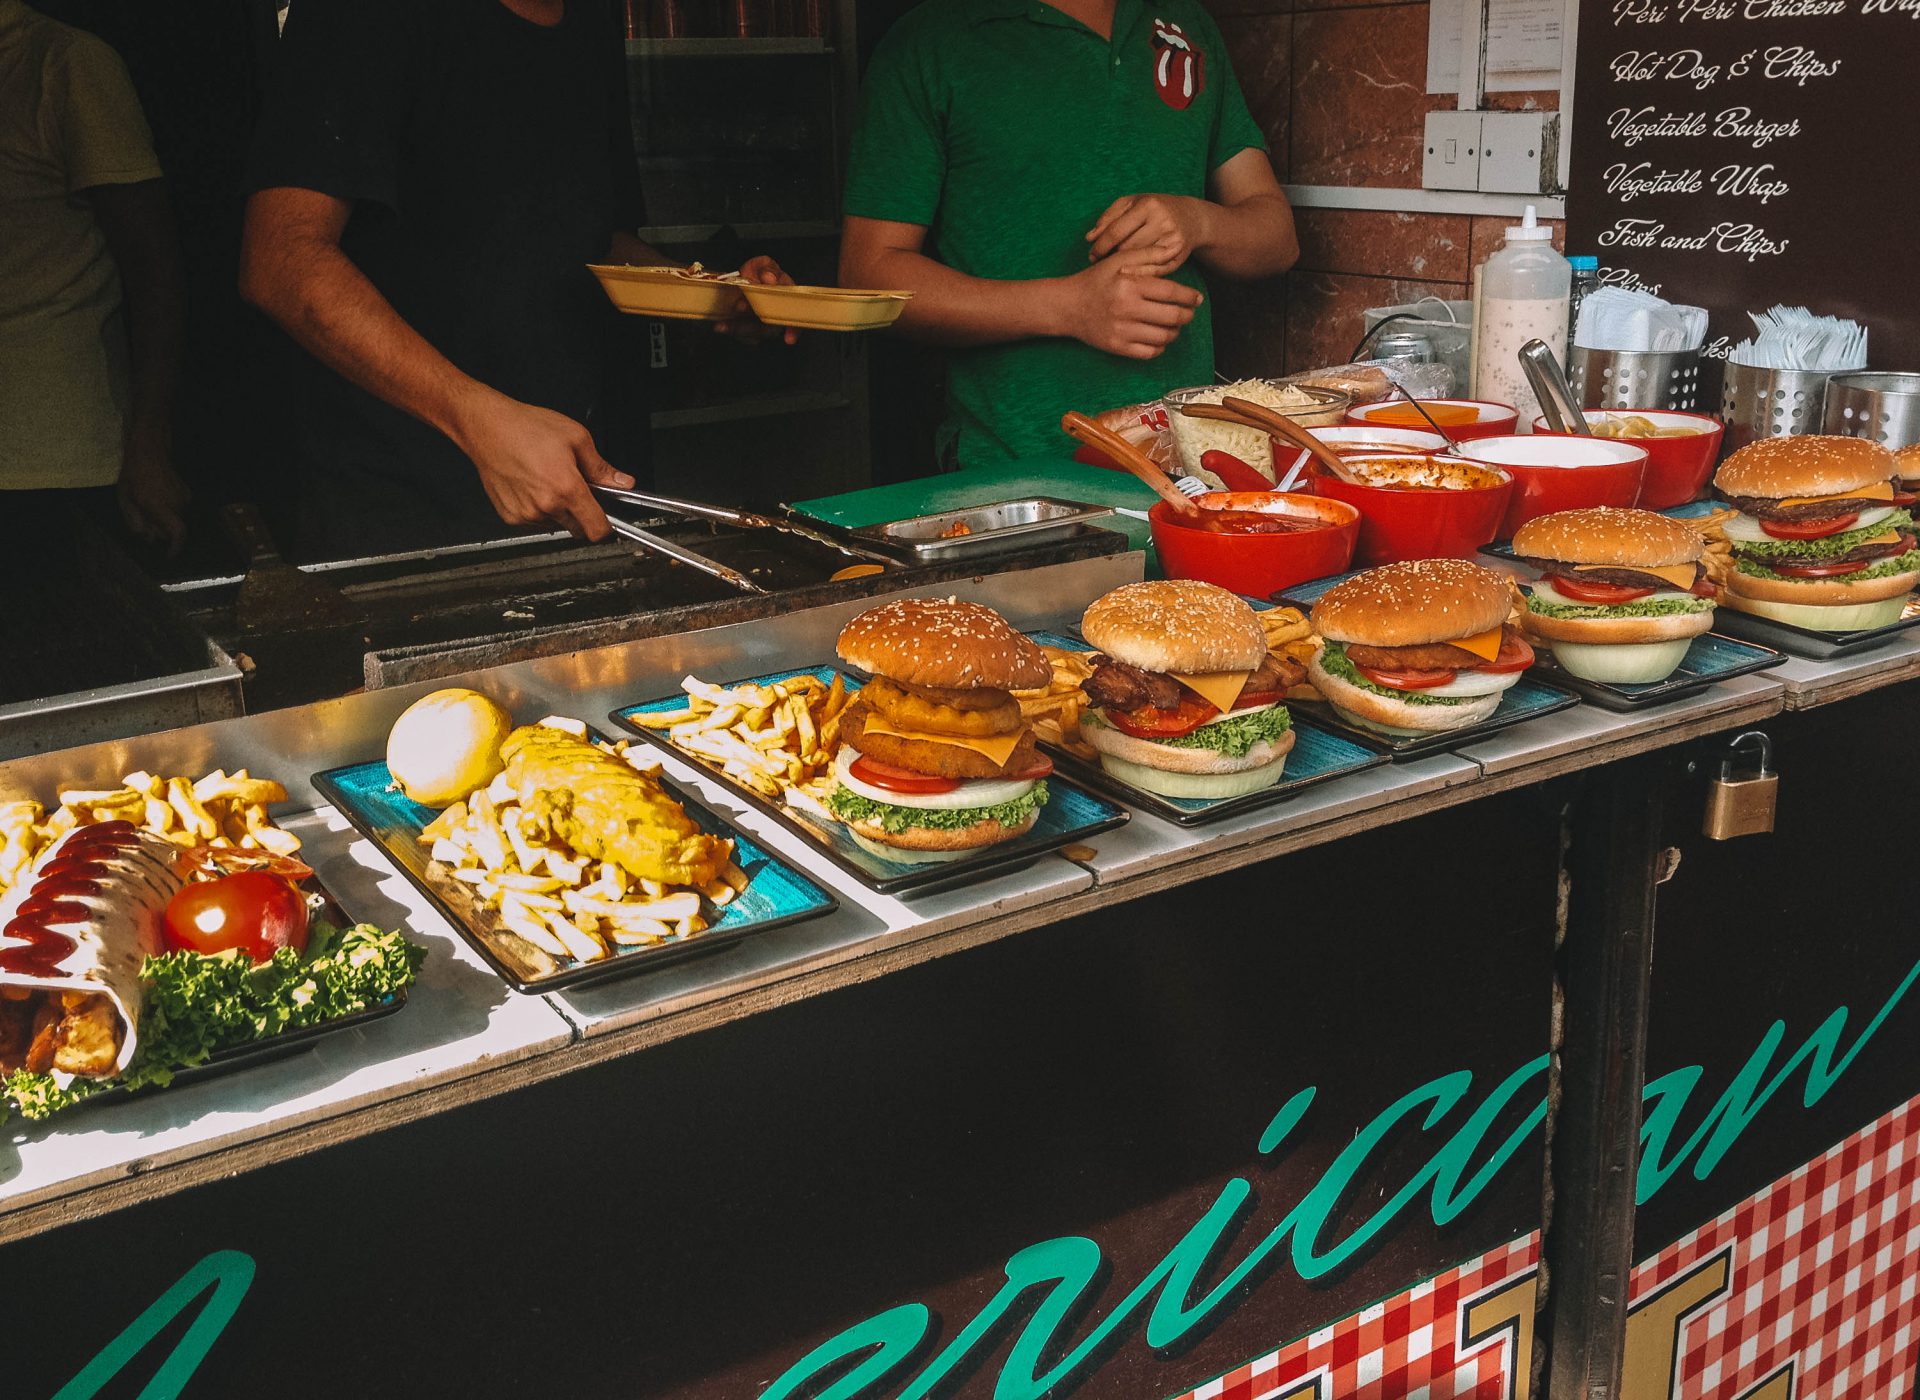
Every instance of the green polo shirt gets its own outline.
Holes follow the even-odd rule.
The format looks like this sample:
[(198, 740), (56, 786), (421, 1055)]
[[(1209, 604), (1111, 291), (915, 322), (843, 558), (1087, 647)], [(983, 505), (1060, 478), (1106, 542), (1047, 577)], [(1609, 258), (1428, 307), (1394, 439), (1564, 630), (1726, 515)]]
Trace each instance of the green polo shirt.
[[(1000, 281), (1061, 277), (1087, 268), (1086, 234), (1114, 199), (1152, 193), (1205, 197), (1210, 173), (1245, 148), (1266, 149), (1230, 67), (1219, 30), (1196, 0), (1119, 0), (1110, 41), (1042, 0), (927, 0), (893, 26), (877, 49), (867, 74), (861, 120), (852, 142), (844, 209), (851, 216), (927, 226), (929, 255), (966, 274)], [(1067, 409), (1095, 412), (1214, 378), (1210, 305), (1204, 302), (1191, 323), (1159, 359), (1141, 362), (1107, 354), (1073, 339), (1043, 339), (957, 350), (949, 356), (947, 441), (957, 434), (959, 463), (975, 467), (1065, 450), (1058, 420)], [(1200, 270), (1190, 262), (1177, 279), (1204, 291)]]

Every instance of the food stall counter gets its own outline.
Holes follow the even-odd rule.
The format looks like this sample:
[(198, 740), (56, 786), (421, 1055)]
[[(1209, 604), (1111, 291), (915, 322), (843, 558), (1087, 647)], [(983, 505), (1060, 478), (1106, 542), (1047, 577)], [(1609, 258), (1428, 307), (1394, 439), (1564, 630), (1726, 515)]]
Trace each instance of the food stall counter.
[(1769, 673), (1785, 687), (1788, 710), (1807, 710), (1920, 677), (1920, 631), (1910, 631), (1872, 648), (1822, 660), (1792, 656)]

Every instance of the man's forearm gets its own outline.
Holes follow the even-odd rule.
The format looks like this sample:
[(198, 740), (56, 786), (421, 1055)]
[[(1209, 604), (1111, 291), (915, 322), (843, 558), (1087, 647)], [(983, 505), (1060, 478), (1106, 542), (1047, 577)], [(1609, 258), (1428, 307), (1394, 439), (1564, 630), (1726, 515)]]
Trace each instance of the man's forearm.
[(1229, 278), (1252, 279), (1277, 275), (1291, 267), (1300, 255), (1291, 208), (1282, 194), (1262, 194), (1231, 204), (1207, 202), (1205, 212), (1205, 235), (1194, 255), (1207, 270)]
[(1062, 279), (1003, 281), (973, 277), (943, 265), (923, 253), (889, 248), (842, 269), (844, 284), (902, 290), (914, 293), (897, 325), (916, 339), (943, 346), (963, 347), (1066, 334)]
[(359, 387), (436, 428), (459, 444), (463, 412), (478, 398), (494, 392), (462, 372), (411, 327), (339, 247), (315, 239), (277, 248), (272, 267), (247, 266), (243, 275), (242, 293), (281, 325), (309, 353)]

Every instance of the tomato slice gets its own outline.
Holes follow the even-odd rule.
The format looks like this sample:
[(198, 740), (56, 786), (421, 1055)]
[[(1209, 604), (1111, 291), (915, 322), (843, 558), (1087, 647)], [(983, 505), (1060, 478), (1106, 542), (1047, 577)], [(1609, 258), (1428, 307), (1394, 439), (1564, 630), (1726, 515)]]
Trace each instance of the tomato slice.
[(1535, 654), (1532, 646), (1511, 627), (1503, 632), (1501, 647), (1494, 660), (1472, 669), (1492, 674), (1512, 674), (1529, 668), (1535, 662)]
[(1720, 588), (1703, 574), (1689, 591), (1698, 597), (1711, 600), (1717, 597)]
[(863, 755), (851, 764), (849, 770), (859, 780), (881, 789), (910, 794), (935, 794), (955, 791), (960, 785), (958, 780), (925, 774), (885, 764)]
[(1178, 706), (1171, 708), (1146, 706), (1123, 712), (1106, 710), (1103, 715), (1115, 728), (1133, 737), (1147, 739), (1165, 739), (1183, 737), (1217, 717), (1220, 713), (1216, 707), (1197, 696), (1184, 694)]
[(1426, 670), (1387, 670), (1368, 667), (1353, 663), (1356, 671), (1374, 685), (1386, 688), (1411, 691), (1436, 688), (1451, 683), (1458, 672), (1449, 669)]
[(1018, 772), (1007, 775), (1007, 781), (1038, 781), (1051, 776), (1054, 771), (1054, 764), (1044, 755), (1040, 755), (1034, 764)]
[(1861, 512), (1857, 510), (1846, 514), (1814, 520), (1759, 520), (1762, 531), (1773, 538), (1788, 540), (1811, 540), (1825, 538), (1851, 529), (1858, 520)]
[(1619, 605), (1649, 596), (1657, 590), (1650, 588), (1640, 588), (1581, 579), (1553, 573), (1548, 579), (1554, 590), (1577, 602), (1603, 606)]
[(171, 950), (211, 954), (237, 948), (245, 951), (256, 963), (265, 961), (281, 946), (304, 950), (308, 933), (308, 912), (305, 899), (288, 881), (265, 870), (254, 870), (185, 885), (170, 901), (165, 911), (166, 943)]
[(1888, 504), (1897, 508), (1910, 508), (1920, 503), (1920, 495), (1897, 487), (1894, 494), (1889, 500)]
[(1282, 700), (1282, 693), (1278, 690), (1265, 690), (1261, 691), (1245, 690), (1232, 707), (1235, 712), (1246, 709), (1278, 703)]

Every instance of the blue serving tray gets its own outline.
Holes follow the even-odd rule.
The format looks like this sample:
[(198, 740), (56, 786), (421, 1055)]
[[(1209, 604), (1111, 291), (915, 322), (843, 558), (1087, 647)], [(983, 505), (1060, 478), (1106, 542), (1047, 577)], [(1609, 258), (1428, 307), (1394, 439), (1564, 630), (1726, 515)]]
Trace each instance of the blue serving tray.
[[(1168, 797), (1139, 789), (1110, 774), (1098, 764), (1057, 746), (1042, 743), (1058, 765), (1079, 780), (1137, 808), (1184, 827), (1198, 826), (1282, 800), (1321, 783), (1388, 763), (1388, 757), (1378, 750), (1366, 748), (1307, 722), (1294, 712), (1293, 727), (1296, 739), (1279, 782), (1267, 789), (1230, 798), (1198, 799)], [(1076, 650), (1093, 650), (1082, 638), (1051, 632), (1032, 632), (1027, 634), (1036, 644)]]
[[(1127, 810), (1056, 775), (1048, 779), (1049, 797), (1034, 826), (1024, 834), (943, 863), (910, 864), (887, 860), (855, 843), (846, 827), (771, 801), (698, 756), (676, 748), (665, 734), (633, 723), (633, 715), (684, 709), (687, 696), (677, 693), (615, 711), (610, 717), (622, 729), (705, 770), (714, 780), (727, 785), (740, 799), (814, 844), (825, 858), (875, 892), (906, 897), (969, 883), (1027, 865), (1046, 853), (1117, 827), (1129, 820)], [(830, 683), (837, 667), (823, 665), (736, 679), (725, 684), (767, 684), (808, 674)], [(843, 671), (849, 692), (860, 688), (858, 678)]]
[(517, 992), (538, 993), (654, 969), (730, 945), (745, 937), (829, 913), (839, 907), (837, 898), (714, 813), (663, 773), (662, 779), (702, 831), (734, 841), (733, 862), (749, 877), (748, 888), (711, 915), (710, 927), (696, 935), (652, 945), (621, 947), (605, 960), (573, 964), (547, 976), (530, 975), (494, 943), (495, 916), (467, 885), (446, 875), (416, 838), (438, 812), (409, 800), (393, 781), (384, 760), (327, 770), (314, 776), (315, 786), (355, 827), (385, 853), (408, 879), (437, 906), (458, 934)]
[(1664, 681), (1645, 684), (1619, 684), (1590, 680), (1569, 674), (1555, 664), (1549, 647), (1539, 648), (1539, 664), (1547, 668), (1554, 680), (1600, 706), (1619, 711), (1628, 711), (1669, 702), (1702, 692), (1715, 684), (1774, 667), (1786, 659), (1781, 652), (1713, 633), (1696, 636), (1679, 668)]

